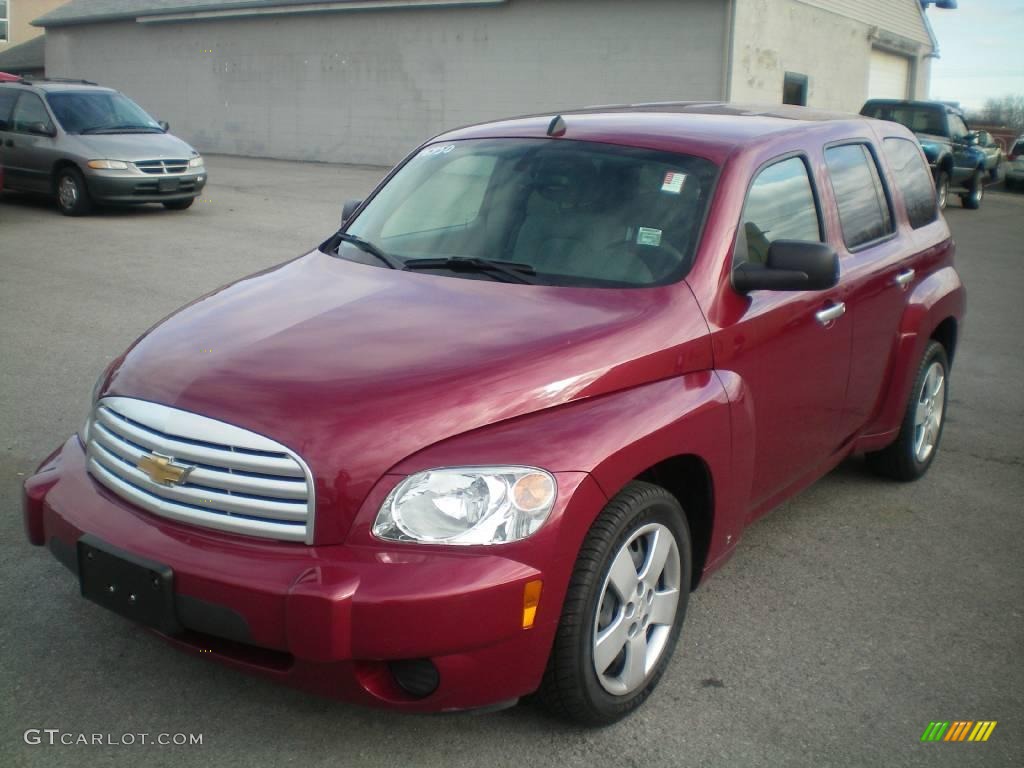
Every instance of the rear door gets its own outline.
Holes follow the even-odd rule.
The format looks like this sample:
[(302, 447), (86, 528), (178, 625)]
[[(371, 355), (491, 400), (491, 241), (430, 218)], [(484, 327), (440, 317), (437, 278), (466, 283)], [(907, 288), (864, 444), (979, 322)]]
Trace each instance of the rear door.
[(15, 186), (13, 182), (10, 166), (11, 162), (10, 152), (13, 145), (13, 139), (9, 131), (9, 120), (18, 96), (22, 90), (17, 88), (0, 86), (0, 169), (5, 169), (1, 175), (5, 178), (4, 186), (11, 187)]
[(11, 153), (21, 179), (19, 183), (22, 189), (46, 193), (51, 191), (51, 169), (57, 153), (55, 125), (41, 97), (31, 91), (23, 91), (16, 102), (10, 118), (10, 129)]
[[(886, 183), (877, 146), (863, 138), (828, 145), (825, 150), (826, 167), (840, 225), (832, 234), (832, 245), (840, 256), (844, 283), (849, 291), (847, 299), (852, 322), (852, 347), (849, 381), (845, 398), (844, 415), (845, 433), (852, 434), (862, 429), (878, 406), (896, 342), (900, 320), (909, 290), (918, 279), (908, 238), (897, 225), (892, 195)], [(913, 159), (920, 163), (913, 181), (924, 191), (934, 219), (937, 211), (933, 186), (916, 144), (900, 139), (913, 153)], [(905, 164), (905, 152), (899, 151), (901, 162)]]

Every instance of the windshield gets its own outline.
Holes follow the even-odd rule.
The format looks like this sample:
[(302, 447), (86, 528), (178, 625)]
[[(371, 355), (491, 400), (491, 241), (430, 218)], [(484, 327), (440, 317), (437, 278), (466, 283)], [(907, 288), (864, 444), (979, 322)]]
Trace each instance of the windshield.
[(162, 132), (159, 124), (134, 102), (120, 93), (101, 91), (92, 92), (79, 91), (47, 94), (47, 98), (52, 110), (66, 132), (71, 133), (143, 132)]
[[(512, 275), (484, 262), (499, 262), (531, 276), (529, 282), (554, 285), (605, 286), (649, 286), (679, 280), (690, 267), (718, 169), (710, 161), (695, 157), (628, 147), (555, 139), (488, 139), (430, 145), (409, 161), (387, 184), (347, 228), (347, 234), (368, 243), (411, 268), (430, 268), (450, 275), (478, 279), (503, 279)], [(376, 264), (355, 253), (356, 246), (348, 242), (337, 245), (348, 256)], [(447, 259), (480, 269), (455, 269)]]
[(922, 133), (942, 136), (946, 134), (942, 108), (937, 107), (875, 104), (868, 107), (864, 112), (865, 116), (886, 120), (899, 123), (916, 133)]

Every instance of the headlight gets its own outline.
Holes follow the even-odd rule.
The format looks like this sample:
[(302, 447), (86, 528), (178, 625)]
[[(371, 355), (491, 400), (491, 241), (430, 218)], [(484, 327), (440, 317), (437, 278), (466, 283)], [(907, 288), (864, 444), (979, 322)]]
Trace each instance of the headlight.
[(109, 368), (104, 368), (97, 380), (93, 388), (91, 397), (89, 410), (85, 419), (78, 433), (83, 445), (87, 444), (91, 427), (93, 414), (103, 385), (105, 382)]
[(87, 166), (93, 169), (116, 170), (124, 170), (128, 168), (128, 164), (126, 162), (118, 160), (100, 159), (98, 160), (91, 160), (87, 162)]
[(384, 501), (373, 527), (373, 534), (380, 539), (456, 545), (493, 544), (520, 540), (536, 532), (549, 516), (556, 497), (556, 479), (544, 470), (527, 467), (499, 467), (438, 468), (418, 473), (403, 480)]
[(204, 163), (203, 158), (197, 155), (189, 160), (188, 166), (191, 168), (203, 167)]

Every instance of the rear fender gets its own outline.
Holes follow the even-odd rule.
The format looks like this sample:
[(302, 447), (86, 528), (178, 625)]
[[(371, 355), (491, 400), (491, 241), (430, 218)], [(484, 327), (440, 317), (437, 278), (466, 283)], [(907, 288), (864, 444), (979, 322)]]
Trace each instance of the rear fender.
[(965, 292), (957, 271), (951, 266), (946, 266), (930, 274), (913, 289), (903, 314), (885, 395), (875, 418), (856, 446), (856, 451), (873, 451), (884, 447), (894, 440), (898, 434), (913, 382), (926, 347), (940, 323), (951, 316), (958, 321), (958, 333), (963, 331), (959, 327), (965, 305)]

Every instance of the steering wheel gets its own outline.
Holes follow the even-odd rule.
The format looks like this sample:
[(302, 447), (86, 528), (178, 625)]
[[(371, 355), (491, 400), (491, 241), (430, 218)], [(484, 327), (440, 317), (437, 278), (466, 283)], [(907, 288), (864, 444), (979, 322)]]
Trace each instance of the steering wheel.
[(624, 250), (643, 265), (650, 273), (653, 279), (657, 279), (667, 271), (665, 267), (674, 264), (682, 264), (685, 260), (683, 253), (664, 240), (658, 245), (640, 245), (632, 238), (621, 238), (604, 246), (599, 254), (603, 256), (614, 249)]

